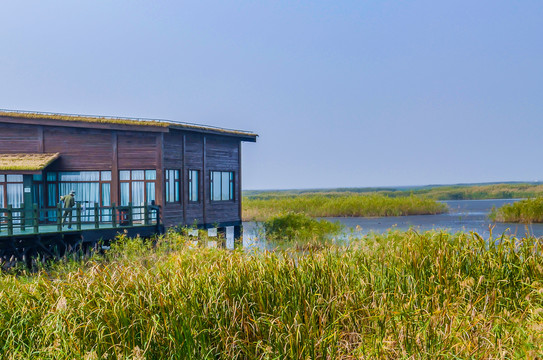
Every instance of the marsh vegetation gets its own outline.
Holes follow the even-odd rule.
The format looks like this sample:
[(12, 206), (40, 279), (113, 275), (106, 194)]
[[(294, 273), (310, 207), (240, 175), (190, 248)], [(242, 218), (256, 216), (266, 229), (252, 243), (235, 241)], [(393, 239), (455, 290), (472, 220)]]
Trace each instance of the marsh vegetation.
[(290, 212), (301, 213), (314, 217), (369, 217), (436, 214), (447, 212), (447, 206), (434, 200), (411, 195), (409, 196), (392, 198), (381, 194), (330, 193), (332, 194), (312, 194), (290, 195), (285, 196), (273, 194), (245, 198), (243, 202), (243, 221), (263, 221), (273, 216)]
[(534, 223), (543, 223), (543, 197), (538, 197), (536, 198), (525, 199), (515, 203), (510, 204), (506, 204), (496, 209), (493, 209), (489, 216), (493, 221), (509, 223), (523, 223), (527, 224)]
[(539, 182), (533, 183), (508, 183), (486, 184), (446, 185), (435, 185), (406, 187), (350, 188), (315, 189), (295, 190), (269, 191), (244, 191), (245, 197), (249, 199), (264, 199), (268, 198), (303, 195), (320, 195), (375, 194), (384, 195), (388, 197), (403, 197), (414, 195), (437, 200), (471, 200), (494, 199), (530, 198), (532, 197), (543, 196), (543, 184)]
[(223, 359), (390, 358), (534, 358), (543, 352), (543, 245), (537, 238), (518, 239), (507, 237), (484, 239), (476, 234), (431, 232), (421, 234), (411, 231), (371, 235), (351, 241), (348, 247), (327, 246), (317, 251), (301, 252), (293, 250), (251, 253), (186, 246), (188, 239), (172, 232), (153, 243), (121, 236), (106, 255), (48, 265), (36, 273), (17, 270), (0, 275), (0, 350), (5, 358), (75, 359), (164, 358)]

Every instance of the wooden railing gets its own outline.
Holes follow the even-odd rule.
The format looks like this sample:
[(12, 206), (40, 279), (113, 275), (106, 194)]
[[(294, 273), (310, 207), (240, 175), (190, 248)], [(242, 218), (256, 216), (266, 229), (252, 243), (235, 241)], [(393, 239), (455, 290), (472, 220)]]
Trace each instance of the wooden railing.
[(60, 203), (54, 208), (39, 208), (35, 203), (31, 209), (26, 209), (24, 205), (20, 208), (15, 208), (10, 205), (6, 208), (0, 208), (0, 236), (11, 236), (18, 233), (25, 234), (38, 234), (46, 232), (62, 232), (78, 230), (114, 228), (160, 225), (160, 207), (153, 205), (134, 206), (130, 203), (126, 206), (100, 206), (96, 203), (89, 207), (83, 207), (78, 202), (74, 208), (64, 208)]

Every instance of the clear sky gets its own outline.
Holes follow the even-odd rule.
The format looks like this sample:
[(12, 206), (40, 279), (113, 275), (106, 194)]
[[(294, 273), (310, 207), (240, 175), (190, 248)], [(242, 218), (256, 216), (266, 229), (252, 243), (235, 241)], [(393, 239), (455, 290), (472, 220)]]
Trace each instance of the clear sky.
[(260, 134), (257, 144), (243, 144), (243, 188), (262, 189), (412, 185), (543, 179), (543, 0), (493, 1), (359, 1), (111, 1), (5, 0), (0, 6), (0, 108), (57, 112), (171, 119), (254, 131)]

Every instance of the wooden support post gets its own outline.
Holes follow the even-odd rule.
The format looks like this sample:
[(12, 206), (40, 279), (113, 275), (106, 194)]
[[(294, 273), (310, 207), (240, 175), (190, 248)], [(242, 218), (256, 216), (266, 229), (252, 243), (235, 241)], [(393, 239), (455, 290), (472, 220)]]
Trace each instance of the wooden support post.
[(144, 210), (144, 225), (149, 225), (149, 206), (146, 204), (145, 203)]
[(13, 235), (13, 211), (12, 205), (8, 205), (7, 208), (7, 222), (8, 220), (7, 228), (8, 234), (9, 236)]
[(32, 214), (33, 226), (33, 232), (36, 234), (40, 233), (39, 232), (39, 213), (38, 206), (37, 204), (33, 204)]
[(82, 227), (82, 212), (81, 203), (77, 203), (76, 208), (76, 224), (77, 230), (79, 230), (80, 231)]
[(97, 228), (98, 230), (99, 226), (100, 211), (98, 203), (94, 203), (94, 224), (96, 230)]
[(63, 223), (62, 214), (62, 206), (60, 202), (57, 206), (57, 231), (60, 232), (62, 231), (62, 221)]
[(26, 229), (26, 211), (24, 203), (23, 203), (21, 208), (20, 217), (20, 225), (21, 231), (25, 231)]
[(129, 202), (128, 207), (128, 214), (127, 214), (129, 222), (128, 224), (131, 228), (133, 225), (133, 207), (131, 202)]
[(114, 201), (112, 204), (111, 214), (112, 218), (112, 226), (113, 228), (117, 227), (117, 222), (116, 205)]

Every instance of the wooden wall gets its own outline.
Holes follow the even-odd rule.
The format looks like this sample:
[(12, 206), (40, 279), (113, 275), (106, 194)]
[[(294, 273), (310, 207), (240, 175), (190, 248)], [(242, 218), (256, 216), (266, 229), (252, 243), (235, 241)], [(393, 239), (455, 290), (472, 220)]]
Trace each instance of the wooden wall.
[(32, 153), (41, 152), (41, 143), (39, 130), (36, 126), (11, 124), (4, 124), (0, 123), (0, 153)]
[[(182, 182), (182, 197), (179, 203), (165, 203), (165, 225), (190, 225), (194, 223), (211, 225), (215, 223), (234, 222), (241, 222), (240, 205), (240, 195), (236, 185), (235, 197), (234, 201), (214, 202), (210, 201), (210, 171), (214, 170), (221, 171), (235, 171), (235, 185), (239, 184), (240, 179), (239, 174), (240, 167), (239, 160), (239, 139), (177, 131), (172, 131), (164, 135), (164, 169), (180, 170)], [(199, 186), (199, 203), (188, 202), (188, 170), (196, 170), (200, 171)]]
[(48, 153), (60, 153), (62, 157), (54, 164), (54, 169), (58, 171), (66, 171), (105, 170), (111, 170), (113, 161), (112, 152), (112, 138), (109, 132), (100, 130), (61, 128), (53, 128), (45, 127), (43, 131), (43, 152)]
[[(214, 136), (206, 136), (206, 169), (205, 173), (206, 193), (206, 223), (211, 224), (215, 223), (240, 221), (241, 215), (239, 210), (240, 196), (238, 189), (240, 182), (240, 167), (238, 154), (239, 148), (239, 140)], [(210, 174), (212, 170), (221, 171), (234, 171), (234, 201), (223, 201), (215, 202), (211, 201), (209, 192)]]
[[(232, 223), (241, 221), (240, 166), (239, 159), (240, 139), (230, 137), (175, 130), (166, 133), (152, 132), (141, 132), (34, 125), (0, 123), (0, 153), (61, 153), (60, 159), (51, 166), (51, 170), (62, 171), (111, 170), (114, 184), (118, 181), (118, 170), (157, 169), (157, 204), (163, 206), (163, 218), (167, 226), (198, 223), (209, 225), (217, 223)], [(210, 197), (210, 174), (212, 170), (221, 171), (233, 171), (235, 175), (234, 201), (211, 202)], [(176, 169), (180, 171), (182, 189), (180, 203), (164, 203), (164, 184), (163, 171), (167, 169)], [(199, 203), (188, 203), (188, 170), (199, 170)], [(112, 201), (119, 203), (118, 185), (112, 188)]]

